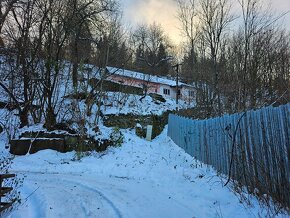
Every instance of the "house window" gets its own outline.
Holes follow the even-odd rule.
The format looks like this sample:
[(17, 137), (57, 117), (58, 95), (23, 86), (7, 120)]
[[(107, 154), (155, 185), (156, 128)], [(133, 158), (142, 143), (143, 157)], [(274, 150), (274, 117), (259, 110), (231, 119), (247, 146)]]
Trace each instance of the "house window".
[(188, 92), (189, 97), (194, 97), (194, 91), (190, 90)]
[(181, 97), (181, 90), (178, 89), (178, 93), (177, 91), (179, 97), (180, 95)]
[(163, 89), (163, 94), (166, 95), (170, 95), (170, 90), (168, 89)]

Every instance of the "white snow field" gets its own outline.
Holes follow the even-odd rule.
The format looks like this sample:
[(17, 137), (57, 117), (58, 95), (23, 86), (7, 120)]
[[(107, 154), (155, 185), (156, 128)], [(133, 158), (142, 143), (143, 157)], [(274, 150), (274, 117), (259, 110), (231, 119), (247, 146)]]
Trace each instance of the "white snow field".
[(121, 147), (111, 148), (102, 153), (93, 153), (79, 161), (72, 160), (75, 155), (75, 152), (65, 153), (60, 153), (50, 150), (42, 151), (32, 155), (20, 156), (15, 157), (11, 172), (24, 176), (24, 183), (21, 190), (22, 203), (11, 212), (4, 214), (4, 217), (15, 218), (72, 218), (76, 217), (125, 218), (193, 218), (227, 217), (231, 218), (238, 217), (266, 217), (266, 212), (253, 197), (250, 206), (239, 202), (239, 197), (230, 191), (228, 187), (224, 187), (221, 179), (214, 170), (196, 161), (177, 146), (167, 137), (165, 128), (163, 133), (151, 142), (136, 137), (134, 131), (124, 130), (125, 142)]

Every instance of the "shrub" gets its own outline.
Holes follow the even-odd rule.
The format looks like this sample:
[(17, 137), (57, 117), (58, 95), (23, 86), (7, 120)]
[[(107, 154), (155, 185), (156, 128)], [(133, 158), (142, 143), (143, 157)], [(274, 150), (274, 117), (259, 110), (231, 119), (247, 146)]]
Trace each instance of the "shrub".
[(114, 126), (113, 131), (110, 135), (110, 139), (115, 147), (119, 147), (123, 144), (124, 140), (124, 136), (122, 132), (121, 132), (119, 127), (115, 127)]

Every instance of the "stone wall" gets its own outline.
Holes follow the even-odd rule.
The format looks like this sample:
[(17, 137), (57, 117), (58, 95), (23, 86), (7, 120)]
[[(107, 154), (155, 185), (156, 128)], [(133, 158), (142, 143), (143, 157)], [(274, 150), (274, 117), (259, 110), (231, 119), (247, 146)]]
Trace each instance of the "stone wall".
[(106, 150), (108, 146), (112, 146), (114, 144), (110, 140), (106, 139), (98, 140), (94, 140), (93, 138), (89, 138), (85, 136), (81, 136), (76, 134), (72, 134), (49, 132), (40, 131), (38, 132), (26, 132), (21, 135), (19, 139), (14, 139), (10, 141), (10, 153), (16, 155), (26, 155), (27, 153), (32, 154), (42, 150), (49, 149), (55, 150), (62, 153), (72, 151), (102, 151)]
[(122, 129), (136, 129), (136, 134), (140, 137), (144, 137), (145, 139), (147, 125), (153, 125), (153, 129), (152, 138), (154, 138), (160, 134), (163, 130), (165, 126), (168, 122), (168, 116), (170, 112), (171, 111), (167, 111), (160, 116), (156, 115), (144, 115), (126, 114), (112, 115), (108, 115), (104, 116), (103, 121), (104, 121), (104, 125), (108, 127), (118, 127)]

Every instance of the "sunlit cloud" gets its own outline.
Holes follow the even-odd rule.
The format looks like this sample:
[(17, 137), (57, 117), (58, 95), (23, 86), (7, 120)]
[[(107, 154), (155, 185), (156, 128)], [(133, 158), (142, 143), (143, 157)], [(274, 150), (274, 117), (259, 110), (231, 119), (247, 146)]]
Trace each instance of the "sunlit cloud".
[[(130, 24), (134, 26), (138, 24), (150, 24), (154, 22), (161, 24), (164, 30), (169, 37), (173, 42), (178, 43), (182, 41), (181, 33), (179, 28), (180, 24), (176, 16), (177, 14), (177, 4), (175, 0), (122, 0), (124, 12), (124, 18), (125, 22)], [(272, 9), (271, 11), (277, 15), (281, 14), (285, 12), (290, 11), (290, 0), (262, 0), (262, 3), (266, 5), (270, 4)], [(290, 12), (278, 21), (283, 21), (286, 28), (290, 31)], [(238, 7), (238, 0), (233, 0), (234, 7)]]
[(178, 24), (179, 26), (178, 20), (176, 16), (177, 3), (173, 0), (124, 0), (124, 17), (126, 22), (133, 25), (146, 23), (144, 24), (151, 24), (155, 22), (162, 25), (163, 29), (172, 41), (176, 42), (180, 41), (180, 34), (178, 30)]

